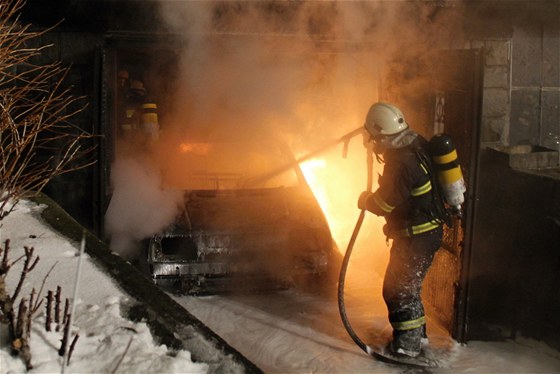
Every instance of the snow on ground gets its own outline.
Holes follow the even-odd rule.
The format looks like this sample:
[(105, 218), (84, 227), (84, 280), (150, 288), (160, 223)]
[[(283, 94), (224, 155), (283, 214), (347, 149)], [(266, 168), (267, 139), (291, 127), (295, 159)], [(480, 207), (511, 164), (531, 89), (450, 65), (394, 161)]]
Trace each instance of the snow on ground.
[[(176, 296), (177, 301), (246, 357), (267, 373), (401, 373), (404, 369), (373, 360), (354, 344), (341, 324), (336, 301), (298, 293), (294, 291), (284, 291), (276, 294), (273, 298), (262, 295), (250, 295), (194, 297)], [(542, 343), (531, 340), (523, 340), (504, 342), (486, 342), (474, 341), (461, 345), (444, 336), (428, 320), (428, 333), (431, 344), (448, 347), (449, 351), (439, 358), (441, 367), (428, 371), (434, 373), (560, 373), (560, 354)], [(371, 344), (367, 338), (380, 330), (389, 331), (386, 315), (375, 315), (355, 307), (346, 308), (354, 329), (366, 343)]]
[[(193, 363), (189, 351), (172, 351), (165, 346), (155, 343), (146, 323), (134, 323), (122, 317), (121, 307), (127, 303), (128, 297), (109, 276), (94, 264), (86, 253), (83, 260), (72, 332), (79, 336), (69, 364), (64, 371), (68, 373), (203, 373), (208, 369), (207, 364)], [(72, 243), (49, 228), (38, 216), (42, 207), (27, 201), (21, 201), (13, 212), (1, 222), (2, 249), (6, 239), (10, 239), (10, 260), (14, 260), (23, 254), (23, 246), (33, 247), (40, 258), (37, 267), (27, 276), (21, 296), (28, 297), (33, 287), (38, 291), (49, 270), (55, 264), (46, 281), (42, 294), (43, 300), (48, 290), (56, 291), (58, 285), (62, 290), (62, 301), (73, 296), (81, 243)], [(33, 368), (29, 373), (61, 373), (63, 360), (57, 355), (63, 333), (54, 331), (56, 326), (52, 324), (52, 332), (47, 332), (45, 327), (46, 311), (45, 301), (33, 319), (30, 343)], [(2, 323), (0, 335), (0, 374), (23, 373), (27, 370), (21, 358), (10, 356), (7, 339), (7, 328)], [(8, 290), (12, 295), (19, 278), (22, 260), (9, 271), (7, 278)]]
[[(244, 295), (197, 297), (174, 297), (177, 301), (234, 347), (267, 373), (396, 373), (404, 370), (375, 361), (355, 346), (340, 323), (336, 301), (290, 290), (269, 295)], [(129, 298), (103, 270), (98, 268), (85, 254), (72, 332), (80, 335), (66, 373), (198, 373), (207, 371), (208, 365), (192, 362), (188, 351), (175, 352), (155, 342), (145, 323), (134, 323), (123, 317), (121, 311)], [(51, 230), (38, 218), (41, 207), (23, 200), (15, 211), (2, 221), (2, 241), (9, 237), (13, 260), (23, 251), (23, 246), (33, 246), (40, 258), (37, 268), (29, 275), (22, 295), (28, 295), (32, 287), (39, 287), (49, 269), (56, 263), (56, 267), (49, 275), (42, 295), (60, 285), (64, 297), (72, 297), (80, 243), (72, 243)], [(468, 372), (475, 373), (560, 373), (560, 354), (540, 342), (529, 340), (519, 340), (514, 342), (471, 342), (467, 345), (452, 344), (450, 352), (442, 362), (442, 368), (434, 369), (434, 373)], [(61, 332), (46, 332), (44, 307), (35, 315), (31, 337), (31, 346), (34, 368), (31, 373), (61, 373), (61, 359), (56, 352), (60, 346)], [(350, 315), (357, 331), (377, 331), (386, 327), (386, 315), (376, 315), (360, 318), (371, 307), (356, 308), (351, 289), (347, 298)], [(25, 373), (25, 366), (19, 358), (10, 356), (5, 337), (6, 328), (2, 324), (2, 339), (0, 343), (0, 374)], [(15, 265), (8, 277), (8, 284), (12, 292), (19, 276), (19, 269)], [(439, 332), (428, 323), (428, 332), (431, 339), (437, 342)], [(374, 287), (367, 292), (379, 292)]]

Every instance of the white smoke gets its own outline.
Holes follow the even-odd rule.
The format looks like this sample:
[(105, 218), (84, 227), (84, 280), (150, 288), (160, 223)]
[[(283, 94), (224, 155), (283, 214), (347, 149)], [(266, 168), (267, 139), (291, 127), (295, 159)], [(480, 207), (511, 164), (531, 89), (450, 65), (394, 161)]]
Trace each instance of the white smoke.
[(141, 240), (148, 238), (163, 229), (172, 222), (177, 213), (182, 200), (182, 192), (175, 190), (162, 190), (159, 172), (151, 164), (136, 158), (117, 159), (112, 168), (112, 182), (114, 190), (106, 215), (106, 230), (111, 240), (111, 248), (121, 254), (124, 258), (131, 259), (138, 255), (138, 245)]
[(365, 32), (371, 20), (364, 11), (375, 7), (357, 2), (342, 4), (335, 2), (165, 2), (161, 3), (161, 16), (175, 33), (184, 36), (187, 47), (182, 55), (180, 89), (176, 96), (177, 117), (202, 126), (207, 126), (213, 123), (244, 123), (250, 126), (266, 127), (277, 134), (287, 137), (293, 146), (305, 151), (324, 141), (345, 133), (361, 125), (363, 115), (373, 100), (377, 100), (377, 63), (384, 55), (377, 50), (353, 48), (365, 41)]
[[(455, 14), (461, 13), (459, 5), (447, 6), (445, 1), (434, 2), (412, 1), (378, 1), (160, 1), (160, 18), (174, 34), (182, 37), (185, 41), (180, 63), (179, 90), (175, 96), (176, 117), (201, 126), (207, 126), (213, 123), (245, 123), (249, 126), (265, 126), (290, 137), (294, 147), (312, 149), (315, 145), (360, 126), (369, 107), (378, 97), (380, 76), (386, 74), (385, 67), (395, 59), (414, 56), (411, 60), (429, 64), (431, 51), (450, 46), (452, 37), (458, 37), (461, 24)], [(409, 81), (415, 72), (406, 68), (402, 73)]]

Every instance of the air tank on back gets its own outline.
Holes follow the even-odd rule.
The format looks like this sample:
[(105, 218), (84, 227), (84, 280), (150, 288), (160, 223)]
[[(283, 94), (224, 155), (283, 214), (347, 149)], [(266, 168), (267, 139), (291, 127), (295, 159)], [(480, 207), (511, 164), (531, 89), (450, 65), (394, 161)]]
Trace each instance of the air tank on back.
[(437, 134), (432, 137), (429, 143), (430, 153), (436, 170), (438, 175), (438, 179), (443, 190), (446, 202), (457, 211), (461, 212), (461, 205), (464, 201), (464, 195), (466, 188), (462, 172), (459, 164), (456, 150), (450, 137), (445, 134)]

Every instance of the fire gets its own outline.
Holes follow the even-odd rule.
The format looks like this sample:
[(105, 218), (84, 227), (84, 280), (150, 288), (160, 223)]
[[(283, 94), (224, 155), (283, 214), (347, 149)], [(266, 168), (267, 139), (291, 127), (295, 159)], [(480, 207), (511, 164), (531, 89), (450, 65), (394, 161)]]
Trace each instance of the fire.
[[(321, 207), (329, 224), (333, 237), (341, 252), (345, 251), (360, 212), (357, 206), (357, 198), (366, 187), (367, 175), (365, 151), (361, 144), (356, 144), (354, 148), (350, 147), (347, 158), (342, 158), (339, 148), (320, 157), (314, 158), (304, 162), (300, 165), (306, 179)], [(358, 239), (356, 246), (366, 246), (365, 250), (376, 251), (378, 247), (382, 252), (386, 252), (385, 238), (382, 233), (382, 227), (385, 220), (372, 214), (367, 214)], [(381, 165), (375, 164), (373, 172), (376, 174), (381, 171)]]
[[(307, 181), (313, 192), (323, 212), (329, 212), (329, 201), (325, 186), (321, 183), (322, 175), (327, 164), (326, 160), (317, 158), (316, 159), (312, 159), (305, 162), (300, 165), (303, 172)], [(329, 224), (333, 225), (332, 224), (331, 220), (327, 217)]]
[(211, 145), (207, 143), (182, 143), (179, 145), (179, 149), (181, 153), (193, 153), (197, 155), (207, 155), (211, 147)]
[(307, 181), (323, 211), (329, 224), (333, 237), (339, 246), (348, 241), (359, 211), (356, 206), (356, 199), (365, 183), (355, 181), (364, 177), (365, 167), (362, 171), (352, 160), (342, 158), (338, 152), (333, 152), (321, 158), (315, 158), (301, 164), (301, 168)]

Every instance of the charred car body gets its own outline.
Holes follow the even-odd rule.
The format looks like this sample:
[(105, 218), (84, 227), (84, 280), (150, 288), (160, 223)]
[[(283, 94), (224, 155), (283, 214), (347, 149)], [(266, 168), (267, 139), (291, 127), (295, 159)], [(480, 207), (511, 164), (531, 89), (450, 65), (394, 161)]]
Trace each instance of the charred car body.
[(148, 263), (153, 280), (158, 285), (177, 288), (183, 293), (194, 294), (290, 286), (317, 287), (335, 284), (340, 260), (325, 217), (291, 152), (282, 144), (269, 138), (220, 132), (221, 136), (211, 135), (189, 137), (189, 141), (177, 144), (176, 151), (168, 152), (162, 176), (164, 187), (184, 190), (181, 212), (167, 229), (148, 240)]

